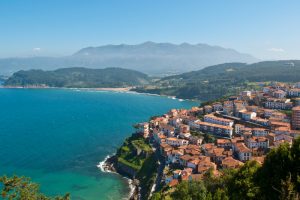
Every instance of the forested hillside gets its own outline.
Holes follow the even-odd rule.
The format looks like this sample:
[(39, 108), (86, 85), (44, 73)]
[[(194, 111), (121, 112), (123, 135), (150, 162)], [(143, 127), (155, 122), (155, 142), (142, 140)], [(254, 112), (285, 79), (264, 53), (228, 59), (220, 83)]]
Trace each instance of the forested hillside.
[(180, 98), (193, 99), (209, 100), (221, 97), (221, 96), (233, 94), (242, 89), (248, 88), (249, 89), (256, 87), (250, 83), (253, 82), (266, 82), (270, 81), (293, 82), (300, 81), (300, 61), (296, 60), (292, 60), (288, 61), (269, 61), (252, 64), (236, 63), (228, 63), (207, 67), (199, 71), (195, 71), (173, 76), (166, 77), (156, 82), (156, 84), (149, 87), (143, 87), (137, 88), (137, 91), (142, 92), (161, 94), (175, 96)]
[(123, 87), (134, 86), (138, 85), (147, 84), (149, 80), (148, 76), (142, 73), (137, 71), (118, 68), (95, 69), (79, 68), (65, 68), (52, 71), (34, 70), (24, 71), (20, 71), (13, 74), (4, 84), (7, 86), (22, 86), (39, 85), (43, 85), (54, 87), (79, 87), (83, 88), (112, 87)]
[(189, 72), (174, 76), (170, 76), (159, 79), (150, 78), (145, 74), (132, 70), (117, 68), (96, 69), (78, 68), (66, 68), (53, 71), (32, 70), (26, 71), (20, 71), (14, 74), (9, 79), (5, 81), (4, 85), (15, 86), (40, 85), (44, 84), (48, 86), (59, 87), (88, 87), (92, 88), (101, 87), (118, 87), (137, 86), (134, 90), (138, 92), (142, 92), (173, 96), (185, 99), (199, 99), (204, 101), (211, 100), (227, 95), (231, 95), (235, 94), (241, 90), (248, 89), (255, 89), (257, 86), (256, 82), (268, 82), (272, 81), (289, 82), (296, 82), (300, 81), (300, 61), (296, 60), (290, 60), (286, 61), (269, 61), (252, 64), (238, 63), (228, 63), (217, 65), (207, 67), (201, 70)]

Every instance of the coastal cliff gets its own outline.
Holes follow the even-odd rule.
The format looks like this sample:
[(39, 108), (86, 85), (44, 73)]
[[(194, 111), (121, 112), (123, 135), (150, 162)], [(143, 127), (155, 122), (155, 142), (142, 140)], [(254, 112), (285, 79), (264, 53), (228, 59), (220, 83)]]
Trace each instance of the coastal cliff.
[(113, 171), (131, 179), (131, 184), (134, 188), (131, 195), (128, 199), (148, 199), (152, 187), (155, 181), (156, 174), (157, 170), (157, 159), (153, 150), (148, 140), (144, 139), (143, 137), (138, 134), (133, 134), (128, 138), (127, 138), (121, 147), (117, 151), (116, 155), (112, 156), (107, 159), (102, 167), (106, 171)]

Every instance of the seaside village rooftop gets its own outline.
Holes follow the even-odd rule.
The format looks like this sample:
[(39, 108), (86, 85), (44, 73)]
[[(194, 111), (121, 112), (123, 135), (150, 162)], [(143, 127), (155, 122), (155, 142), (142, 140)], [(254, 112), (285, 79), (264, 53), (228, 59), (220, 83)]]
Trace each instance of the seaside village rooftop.
[(273, 148), (277, 147), (284, 142), (292, 145), (294, 139), (300, 136), (300, 83), (294, 85), (281, 83), (276, 82), (264, 87), (258, 91), (243, 91), (237, 96), (230, 97), (221, 102), (214, 102), (209, 105), (207, 104), (202, 107), (194, 107), (189, 110), (181, 109), (173, 109), (162, 116), (153, 118), (150, 122), (140, 123), (137, 128), (137, 132), (150, 141), (159, 153), (164, 162), (163, 181), (167, 186), (172, 187), (185, 180), (194, 180), (201, 179), (205, 173), (209, 171), (216, 176), (221, 175), (221, 169), (234, 168), (238, 168), (244, 164), (247, 160), (255, 160), (261, 164), (264, 162), (265, 155)]

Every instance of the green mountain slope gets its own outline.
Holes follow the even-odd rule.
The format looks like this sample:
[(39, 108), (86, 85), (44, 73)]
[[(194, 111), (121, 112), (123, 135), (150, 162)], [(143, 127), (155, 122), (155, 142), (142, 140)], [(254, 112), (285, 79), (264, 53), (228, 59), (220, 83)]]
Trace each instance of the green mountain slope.
[(142, 73), (137, 71), (118, 68), (95, 69), (79, 68), (64, 68), (53, 71), (33, 70), (15, 72), (9, 79), (5, 81), (4, 85), (9, 86), (18, 86), (39, 85), (44, 84), (48, 86), (55, 87), (94, 87), (123, 87), (134, 86), (138, 85), (147, 84), (149, 80), (148, 76)]
[(290, 60), (288, 61), (269, 61), (252, 64), (238, 63), (228, 63), (207, 67), (201, 70), (186, 73), (174, 76), (165, 77), (157, 82), (154, 86), (150, 87), (137, 88), (136, 91), (143, 92), (176, 96), (180, 98), (207, 100), (215, 99), (225, 95), (234, 94), (238, 89), (251, 88), (250, 82), (280, 81), (285, 82), (295, 82), (300, 81), (300, 61), (296, 60)]

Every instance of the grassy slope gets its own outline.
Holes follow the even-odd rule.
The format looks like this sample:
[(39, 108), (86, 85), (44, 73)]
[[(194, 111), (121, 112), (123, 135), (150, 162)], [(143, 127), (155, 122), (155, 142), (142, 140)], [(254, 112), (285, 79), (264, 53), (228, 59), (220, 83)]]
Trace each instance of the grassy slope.
[[(135, 135), (130, 136), (132, 137), (127, 138), (123, 144), (119, 149), (117, 153), (118, 161), (136, 170), (137, 174), (136, 178), (140, 181), (141, 191), (141, 196), (146, 198), (150, 194), (151, 187), (155, 180), (157, 169), (157, 162), (156, 157), (151, 147), (148, 142), (142, 137)], [(145, 152), (147, 152), (148, 156), (140, 155), (136, 155), (136, 148), (141, 149)]]
[(146, 156), (142, 155), (136, 155), (136, 149), (140, 149), (149, 154), (153, 153), (150, 145), (146, 142), (144, 138), (134, 135), (130, 136), (132, 137), (127, 138), (123, 144), (119, 149), (117, 153), (118, 159), (118, 161), (123, 163), (124, 164), (133, 168), (138, 171), (142, 168), (143, 164), (147, 158)]

